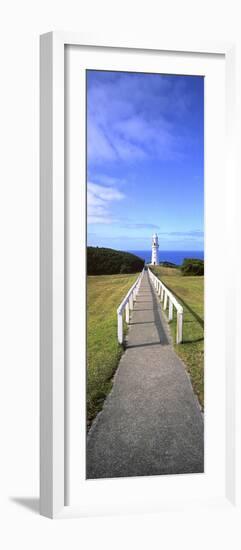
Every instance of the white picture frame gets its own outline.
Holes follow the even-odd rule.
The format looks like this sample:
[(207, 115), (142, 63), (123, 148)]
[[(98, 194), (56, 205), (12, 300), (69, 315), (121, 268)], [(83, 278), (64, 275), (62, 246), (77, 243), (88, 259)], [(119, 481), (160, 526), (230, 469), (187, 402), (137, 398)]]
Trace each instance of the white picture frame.
[[(233, 243), (229, 248), (229, 260), (233, 260), (235, 251), (233, 236), (238, 230), (235, 216), (237, 189), (236, 168), (236, 139), (235, 124), (237, 113), (235, 102), (236, 83), (235, 44), (188, 44), (162, 43), (161, 38), (125, 39), (95, 37), (64, 32), (54, 32), (41, 36), (40, 47), (40, 251), (40, 422), (40, 506), (41, 514), (51, 517), (56, 517), (83, 513), (83, 506), (66, 506), (68, 490), (66, 476), (68, 429), (66, 422), (65, 405), (66, 394), (65, 347), (65, 311), (66, 307), (65, 286), (65, 137), (65, 45), (113, 49), (117, 51), (131, 50), (140, 52), (178, 52), (183, 54), (222, 55), (225, 59), (226, 80), (225, 84), (226, 102), (225, 112), (226, 122), (226, 172), (228, 179), (226, 186), (227, 209), (226, 232), (227, 241)], [(228, 278), (225, 291), (226, 309), (226, 410), (225, 414), (226, 434), (225, 438), (226, 458), (226, 486), (225, 495), (219, 497), (219, 501), (239, 502), (241, 493), (240, 478), (240, 425), (234, 421), (240, 411), (240, 391), (235, 384), (237, 372), (236, 335), (234, 328), (237, 327), (236, 311), (232, 305), (235, 301), (235, 286), (229, 285)], [(146, 478), (144, 484), (152, 483)]]

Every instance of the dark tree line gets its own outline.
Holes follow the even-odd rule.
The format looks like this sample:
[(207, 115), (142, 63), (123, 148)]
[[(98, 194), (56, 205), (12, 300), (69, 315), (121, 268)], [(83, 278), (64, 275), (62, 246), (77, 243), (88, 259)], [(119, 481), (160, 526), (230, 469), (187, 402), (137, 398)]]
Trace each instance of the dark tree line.
[(123, 273), (133, 273), (138, 272), (142, 270), (144, 266), (145, 261), (133, 254), (128, 252), (118, 251), (111, 249), (107, 248), (95, 247), (87, 247), (87, 274), (90, 275), (118, 274)]
[(200, 276), (204, 275), (204, 261), (200, 259), (195, 259), (187, 258), (183, 260), (181, 267), (182, 274), (186, 276), (191, 275), (196, 275)]

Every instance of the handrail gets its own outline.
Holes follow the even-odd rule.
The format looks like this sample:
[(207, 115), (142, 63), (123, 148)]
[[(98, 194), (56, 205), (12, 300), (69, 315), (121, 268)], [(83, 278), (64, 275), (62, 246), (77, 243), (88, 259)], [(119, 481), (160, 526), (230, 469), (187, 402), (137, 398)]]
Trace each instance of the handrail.
[(152, 271), (148, 267), (148, 273), (151, 280), (157, 292), (161, 302), (164, 302), (163, 309), (166, 310), (169, 300), (169, 306), (168, 319), (170, 322), (173, 318), (173, 305), (177, 311), (177, 320), (176, 341), (177, 345), (182, 342), (183, 332), (183, 308), (176, 299), (170, 290), (165, 286), (161, 280), (156, 277)]
[(137, 279), (127, 293), (125, 297), (117, 309), (117, 333), (118, 341), (121, 345), (123, 342), (123, 312), (125, 308), (125, 319), (128, 324), (130, 320), (130, 310), (133, 310), (134, 305), (134, 301), (136, 300), (137, 293), (138, 293), (141, 281), (145, 270), (144, 271), (144, 267), (142, 271), (139, 275)]

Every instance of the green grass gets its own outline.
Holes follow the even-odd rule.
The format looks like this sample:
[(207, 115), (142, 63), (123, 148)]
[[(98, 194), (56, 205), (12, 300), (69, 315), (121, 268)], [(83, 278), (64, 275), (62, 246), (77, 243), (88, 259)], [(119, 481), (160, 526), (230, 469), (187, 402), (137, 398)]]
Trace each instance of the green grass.
[(87, 425), (90, 426), (97, 413), (101, 410), (104, 401), (112, 386), (112, 378), (117, 366), (123, 350), (122, 346), (118, 344), (117, 337), (117, 319), (116, 310), (129, 289), (137, 278), (138, 274), (121, 274), (119, 275), (110, 275), (88, 276), (87, 279)]
[(194, 276), (184, 277), (179, 269), (160, 267), (154, 267), (153, 271), (173, 293), (184, 308), (183, 341), (180, 345), (175, 345), (176, 323), (176, 315), (170, 324), (173, 337), (174, 346), (176, 352), (184, 362), (190, 375), (194, 391), (198, 397), (202, 410), (204, 405), (204, 276)]

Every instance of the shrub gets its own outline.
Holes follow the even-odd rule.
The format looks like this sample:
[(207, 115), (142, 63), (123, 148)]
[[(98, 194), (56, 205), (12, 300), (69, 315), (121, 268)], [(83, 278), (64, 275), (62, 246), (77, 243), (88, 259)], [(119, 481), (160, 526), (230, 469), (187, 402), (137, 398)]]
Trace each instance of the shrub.
[(199, 259), (185, 258), (181, 266), (181, 271), (184, 276), (189, 276), (187, 275), (194, 276), (192, 275), (203, 276), (204, 274), (204, 261)]

